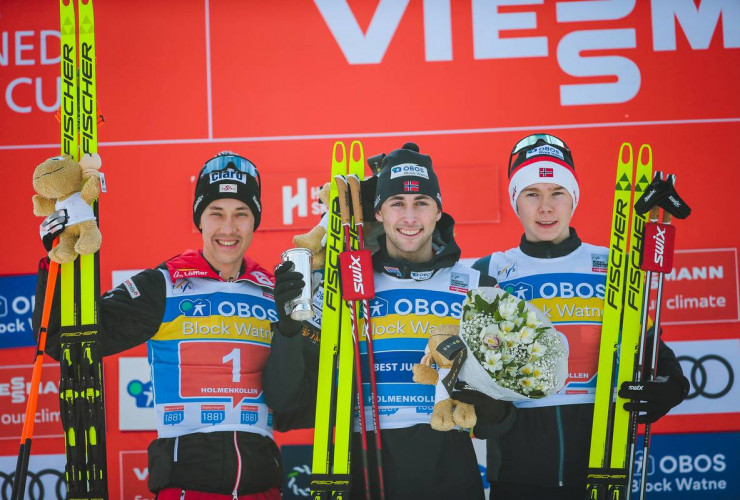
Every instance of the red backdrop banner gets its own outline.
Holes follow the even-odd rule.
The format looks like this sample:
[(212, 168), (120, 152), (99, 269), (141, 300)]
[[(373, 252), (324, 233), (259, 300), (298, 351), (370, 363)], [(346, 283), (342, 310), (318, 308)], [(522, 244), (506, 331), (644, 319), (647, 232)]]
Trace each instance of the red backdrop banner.
[[(690, 342), (712, 340), (733, 367), (736, 344), (723, 342), (740, 339), (737, 257), (740, 219), (731, 215), (738, 177), (734, 143), (740, 131), (740, 9), (736, 2), (713, 0), (617, 0), (613, 1), (473, 0), (466, 2), (406, 0), (292, 0), (285, 2), (210, 0), (97, 2), (95, 6), (98, 103), (105, 120), (98, 132), (108, 192), (100, 197), (102, 289), (110, 288), (112, 272), (152, 267), (186, 248), (199, 247), (201, 237), (192, 224), (193, 179), (205, 161), (219, 151), (232, 150), (251, 159), (262, 173), (264, 213), (249, 254), (266, 267), (275, 265), (294, 234), (305, 232), (318, 221), (318, 187), (328, 180), (333, 142), (361, 139), (367, 156), (390, 151), (411, 140), (432, 157), (441, 182), (445, 210), (457, 220), (456, 236), (466, 259), (517, 245), (522, 230), (506, 198), (506, 167), (511, 146), (528, 133), (548, 131), (564, 139), (572, 149), (582, 194), (573, 222), (585, 242), (607, 245), (618, 150), (623, 142), (652, 145), (654, 169), (676, 174), (678, 190), (694, 211), (689, 219), (677, 222), (675, 271), (666, 278), (664, 338), (688, 352), (684, 367), (710, 352)], [(0, 6), (0, 166), (7, 176), (0, 185), (0, 208), (7, 230), (0, 240), (0, 275), (33, 273), (43, 250), (38, 238), (39, 219), (32, 214), (32, 173), (36, 165), (59, 152), (60, 127), (54, 116), (59, 104), (59, 16), (57, 3), (4, 0)], [(118, 360), (106, 360), (107, 419), (112, 496), (147, 495), (140, 482), (146, 477), (144, 451), (154, 432), (118, 431)], [(0, 388), (2, 415), (18, 414), (9, 392), (15, 377), (27, 377), (34, 349), (0, 350), (4, 367)], [(671, 414), (654, 427), (656, 432), (699, 432), (717, 429), (714, 415)], [(34, 453), (64, 453), (60, 438), (34, 439)], [(740, 412), (722, 405), (722, 430), (740, 430)], [(16, 454), (15, 425), (3, 426), (2, 455)], [(281, 443), (310, 442), (310, 431), (278, 436)], [(144, 355), (143, 347), (125, 355)]]

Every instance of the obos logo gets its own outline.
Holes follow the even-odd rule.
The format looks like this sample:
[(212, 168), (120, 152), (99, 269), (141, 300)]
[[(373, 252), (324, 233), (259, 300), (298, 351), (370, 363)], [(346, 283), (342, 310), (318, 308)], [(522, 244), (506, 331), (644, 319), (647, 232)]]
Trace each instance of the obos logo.
[(564, 161), (564, 156), (562, 152), (556, 148), (548, 145), (544, 145), (532, 149), (526, 153), (526, 157), (529, 158), (536, 155), (545, 155), (554, 156)]
[(370, 302), (371, 312), (371, 317), (381, 317), (389, 314), (393, 314), (401, 316), (414, 315), (424, 316), (431, 315), (442, 318), (448, 316), (459, 320), (462, 307), (462, 302), (450, 302), (443, 300), (429, 300), (425, 298), (407, 298), (405, 297), (396, 299), (391, 303), (387, 299), (377, 296)]
[(533, 291), (533, 287), (531, 284), (524, 282), (518, 282), (516, 283), (507, 283), (504, 288), (507, 292), (515, 296), (520, 299), (527, 300), (532, 300), (534, 295)]
[(371, 313), (371, 317), (380, 317), (387, 316), (389, 312), (389, 304), (387, 300), (381, 297), (376, 296), (370, 303)]
[[(651, 476), (658, 472), (667, 475), (675, 474), (673, 475), (689, 474), (697, 472), (701, 473), (714, 472), (716, 473), (723, 472), (727, 469), (726, 456), (722, 453), (717, 453), (711, 454), (705, 453), (691, 454), (687, 453), (678, 455), (668, 454), (659, 457), (656, 470), (656, 460), (653, 455), (649, 455), (647, 475)], [(635, 457), (636, 475), (642, 474), (643, 456), (643, 450), (637, 452)]]
[(409, 163), (397, 165), (391, 168), (391, 172), (390, 179), (406, 176), (413, 176), (420, 177), (425, 179), (429, 179), (427, 168), (417, 164)]
[(203, 317), (211, 315), (211, 302), (205, 299), (197, 299), (195, 300), (183, 300), (179, 306), (180, 311), (187, 317)]
[(153, 399), (152, 382), (150, 381), (145, 383), (138, 380), (132, 380), (127, 387), (128, 394), (133, 397), (137, 408), (149, 408), (153, 407)]
[[(636, 451), (635, 457), (636, 475), (640, 475), (642, 472), (643, 459), (644, 455), (644, 450)], [(648, 466), (647, 475), (650, 476), (655, 473), (655, 460), (654, 456), (649, 456), (648, 461)]]
[(430, 279), (433, 275), (435, 271), (424, 271), (422, 272), (411, 272), (410, 274), (411, 278), (417, 281), (422, 281)]

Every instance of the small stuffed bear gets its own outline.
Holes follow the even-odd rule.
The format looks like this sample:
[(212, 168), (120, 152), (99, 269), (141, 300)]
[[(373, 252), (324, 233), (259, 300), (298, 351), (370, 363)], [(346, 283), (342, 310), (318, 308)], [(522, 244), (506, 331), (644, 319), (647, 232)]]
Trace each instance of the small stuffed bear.
[(474, 405), (455, 400), (451, 398), (442, 384), (442, 375), (431, 366), (432, 360), (442, 372), (446, 373), (454, 364), (437, 350), (437, 346), (446, 339), (459, 333), (459, 325), (440, 325), (429, 335), (428, 346), (428, 352), (423, 358), (421, 363), (413, 365), (413, 380), (418, 383), (429, 385), (437, 385), (433, 410), (430, 423), (432, 428), (439, 431), (448, 431), (454, 429), (456, 425), (462, 428), (473, 428), (477, 421)]
[(92, 254), (99, 250), (102, 240), (93, 211), (90, 205), (100, 194), (98, 171), (101, 165), (100, 157), (96, 154), (90, 155), (86, 154), (78, 164), (69, 156), (60, 156), (49, 158), (36, 167), (33, 176), (33, 188), (39, 194), (33, 195), (34, 214), (38, 216), (47, 216), (58, 210), (66, 209), (68, 219), (64, 231), (60, 234), (58, 246), (49, 251), (49, 258), (61, 264), (74, 261), (78, 254)]
[[(327, 216), (325, 213), (319, 224), (312, 228), (309, 232), (294, 236), (293, 243), (296, 248), (306, 248), (312, 251), (313, 257), (312, 266), (313, 270), (323, 269), (325, 262), (326, 225)], [(327, 207), (329, 203), (330, 189), (330, 184), (326, 182), (319, 192), (319, 200)]]
[[(328, 221), (328, 216), (325, 212), (319, 223), (306, 233), (294, 236), (293, 243), (297, 248), (306, 248), (312, 251), (313, 257), (312, 266), (313, 270), (323, 270), (325, 263), (325, 253), (326, 237)], [(368, 215), (367, 212), (364, 216), (364, 239), (365, 247), (373, 253), (379, 248), (377, 239), (383, 230), (382, 225), (375, 222), (373, 214)], [(319, 193), (319, 199), (324, 205), (328, 207), (330, 194), (330, 184), (326, 183), (322, 187)]]

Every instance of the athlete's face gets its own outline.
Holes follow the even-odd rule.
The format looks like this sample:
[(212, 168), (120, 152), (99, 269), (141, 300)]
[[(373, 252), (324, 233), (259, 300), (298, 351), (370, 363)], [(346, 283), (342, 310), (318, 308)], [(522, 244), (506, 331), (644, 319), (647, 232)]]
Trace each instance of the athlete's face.
[(569, 192), (560, 185), (549, 183), (536, 183), (523, 190), (517, 199), (517, 214), (524, 229), (526, 239), (531, 242), (542, 242), (547, 241), (557, 244), (568, 238), (569, 234), (569, 225), (572, 215), (573, 200)]
[(436, 223), (441, 218), (441, 213), (435, 200), (427, 195), (413, 194), (401, 194), (389, 197), (381, 206), (375, 215), (378, 222), (382, 223), (386, 236), (387, 249), (390, 256), (397, 259), (401, 259), (411, 262), (427, 262), (433, 257), (432, 238)]
[(207, 205), (201, 217), (200, 225), (203, 241), (203, 255), (212, 266), (221, 272), (222, 279), (236, 278), (240, 269), (243, 257), (252, 240), (254, 227), (254, 217), (247, 204), (239, 200), (228, 198), (215, 200)]

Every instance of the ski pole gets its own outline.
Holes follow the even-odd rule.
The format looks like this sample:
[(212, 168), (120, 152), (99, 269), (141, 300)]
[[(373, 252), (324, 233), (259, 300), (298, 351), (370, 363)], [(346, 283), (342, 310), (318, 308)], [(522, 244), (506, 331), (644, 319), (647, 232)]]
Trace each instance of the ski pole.
[[(684, 220), (692, 211), (674, 189), (675, 175), (667, 175), (664, 180), (662, 172), (656, 172), (652, 183), (635, 203), (635, 210), (641, 213), (650, 212), (649, 222), (644, 226), (641, 269), (646, 270), (646, 279), (644, 287), (641, 333), (635, 368), (634, 379), (638, 384), (642, 382), (645, 363), (645, 345), (647, 338), (647, 330), (648, 314), (653, 271), (658, 274), (655, 320), (653, 328), (652, 351), (645, 378), (649, 381), (655, 380), (657, 373), (663, 278), (673, 268), (673, 254), (675, 238), (675, 227), (670, 225), (671, 215)], [(646, 423), (643, 450), (640, 491), (639, 498), (644, 500), (647, 486), (647, 476), (651, 439), (651, 425)], [(638, 412), (631, 412), (630, 425), (631, 433), (630, 438), (628, 486), (631, 486), (637, 439), (637, 428)], [(663, 208), (662, 224), (658, 222), (660, 215), (660, 208)]]
[[(30, 392), (26, 410), (24, 424), (22, 429), (19, 452), (11, 496), (11, 500), (22, 500), (24, 496), (26, 479), (30, 455), (38, 397), (40, 380), (43, 366), (48, 325), (51, 307), (55, 290), (59, 264), (51, 259), (46, 285), (44, 302), (36, 352), (33, 367)], [(54, 247), (58, 242), (58, 237), (53, 244)]]
[[(653, 381), (657, 376), (657, 367), (659, 344), (660, 320), (662, 305), (662, 292), (664, 275), (671, 270), (675, 236), (675, 228), (670, 226), (671, 215), (667, 210), (663, 210), (662, 224), (658, 224), (659, 208), (655, 207), (651, 213), (651, 222), (650, 227), (655, 229), (650, 247), (645, 246), (646, 255), (649, 248), (653, 250), (654, 261), (660, 260), (664, 268), (658, 272), (657, 294), (656, 298), (655, 319), (651, 358), (649, 366), (648, 381)], [(646, 422), (644, 436), (641, 479), (639, 499), (643, 500), (646, 494), (648, 462), (651, 443), (651, 424)], [(669, 174), (665, 180), (672, 184), (675, 176)], [(645, 241), (649, 240), (648, 229), (646, 225)]]
[[(385, 500), (383, 473), (382, 458), (382, 445), (377, 397), (377, 384), (376, 380), (370, 304), (369, 298), (362, 299), (363, 313), (365, 318), (364, 331), (366, 339), (370, 385), (370, 399), (373, 421), (373, 429), (375, 437), (379, 500)], [(354, 217), (357, 229), (359, 250), (365, 250), (364, 241), (364, 216), (362, 208), (360, 180), (356, 175), (350, 175), (347, 179), (351, 194)]]
[[(652, 287), (652, 270), (647, 269), (645, 277), (642, 308), (641, 327), (639, 346), (636, 359), (633, 379), (637, 382), (641, 382), (643, 377), (645, 347), (647, 336), (647, 329), (650, 295)], [(634, 476), (634, 461), (636, 455), (638, 432), (637, 412), (632, 411), (630, 415), (630, 429), (629, 436), (630, 442), (629, 453), (627, 463), (628, 467), (627, 474), (627, 491), (631, 491), (631, 487)], [(654, 207), (650, 212), (650, 223), (658, 222), (657, 221), (659, 207)], [(656, 177), (662, 176), (661, 172), (656, 172)], [(644, 454), (643, 456), (643, 470), (645, 468)], [(655, 327), (653, 332), (657, 332), (657, 327)]]
[[(350, 308), (355, 366), (355, 381), (357, 388), (357, 407), (359, 415), (361, 431), (361, 450), (363, 473), (365, 485), (365, 500), (370, 500), (369, 466), (367, 452), (367, 434), (365, 420), (363, 390), (361, 368), (361, 360), (358, 330), (358, 319), (355, 300), (347, 296), (347, 280), (342, 279), (343, 298), (347, 301)], [(345, 251), (340, 256), (340, 260), (344, 260), (342, 256), (351, 251), (350, 232), (350, 208), (347, 182), (343, 176), (335, 176), (338, 192), (342, 224), (344, 232), (344, 243)]]

